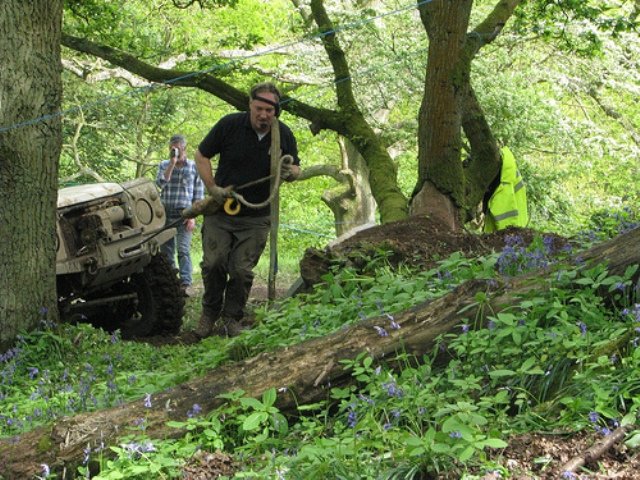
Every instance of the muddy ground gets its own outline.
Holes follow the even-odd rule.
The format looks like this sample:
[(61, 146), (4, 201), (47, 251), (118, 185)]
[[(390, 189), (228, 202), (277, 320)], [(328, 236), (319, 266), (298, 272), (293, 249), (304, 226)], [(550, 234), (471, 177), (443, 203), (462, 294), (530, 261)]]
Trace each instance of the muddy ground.
[[(356, 265), (382, 249), (390, 253), (388, 260), (393, 264), (405, 263), (422, 268), (429, 268), (455, 252), (462, 252), (467, 256), (476, 256), (503, 250), (507, 236), (518, 235), (526, 245), (540, 233), (529, 229), (509, 229), (491, 234), (479, 235), (465, 232), (453, 233), (425, 217), (413, 217), (408, 220), (372, 228), (358, 233), (328, 251), (309, 250), (301, 262), (301, 275), (305, 280), (307, 287), (316, 282), (337, 256), (347, 257), (351, 265)], [(591, 479), (640, 479), (640, 457), (637, 452), (631, 451), (618, 442), (596, 461), (589, 463), (580, 474), (572, 477), (560, 471), (560, 467), (575, 457), (581, 456), (591, 445), (607, 440), (599, 433), (589, 431), (571, 434), (566, 432), (536, 433), (511, 437), (507, 448), (494, 454), (495, 459), (508, 468), (513, 479), (554, 479), (558, 478)], [(186, 325), (184, 330), (179, 336), (148, 339), (149, 342), (159, 346), (178, 343), (190, 343), (198, 341), (191, 329), (196, 325)], [(246, 324), (251, 325), (251, 309), (267, 300), (267, 286), (257, 282), (251, 293)], [(198, 472), (219, 470), (219, 462), (230, 462), (228, 457), (220, 458), (212, 456), (195, 467), (186, 478), (197, 478)], [(187, 304), (199, 303), (202, 285), (195, 285)], [(545, 234), (553, 239), (555, 249), (572, 242), (568, 239), (550, 234)], [(477, 478), (490, 479), (503, 478), (495, 474), (487, 473)], [(280, 288), (276, 294), (280, 299), (285, 295), (289, 288)]]

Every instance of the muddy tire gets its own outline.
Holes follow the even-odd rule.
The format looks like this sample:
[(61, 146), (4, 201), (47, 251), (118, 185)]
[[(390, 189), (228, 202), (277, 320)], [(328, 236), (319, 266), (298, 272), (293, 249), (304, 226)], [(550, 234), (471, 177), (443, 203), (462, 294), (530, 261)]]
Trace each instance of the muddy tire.
[(120, 327), (123, 338), (146, 337), (146, 336), (178, 333), (181, 328), (185, 302), (176, 272), (163, 254), (156, 254), (142, 272), (131, 276), (129, 283), (137, 295), (137, 303), (132, 314), (128, 315)]
[(141, 273), (134, 274), (112, 286), (106, 291), (99, 291), (85, 297), (86, 303), (78, 303), (73, 310), (73, 316), (64, 318), (68, 321), (85, 321), (110, 332), (120, 329), (122, 338), (129, 339), (178, 333), (181, 328), (185, 302), (176, 270), (170, 264), (164, 255), (156, 254)]

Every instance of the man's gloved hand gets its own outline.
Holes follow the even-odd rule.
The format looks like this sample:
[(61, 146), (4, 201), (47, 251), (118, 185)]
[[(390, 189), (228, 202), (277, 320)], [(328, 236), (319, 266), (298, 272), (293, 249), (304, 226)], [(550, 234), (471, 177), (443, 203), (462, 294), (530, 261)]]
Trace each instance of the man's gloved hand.
[(291, 176), (292, 172), (292, 164), (293, 160), (290, 155), (286, 155), (281, 158), (280, 175), (280, 180), (287, 180)]
[(207, 190), (208, 191), (213, 201), (220, 204), (224, 203), (225, 199), (230, 197), (233, 188), (232, 186), (222, 187), (215, 185)]

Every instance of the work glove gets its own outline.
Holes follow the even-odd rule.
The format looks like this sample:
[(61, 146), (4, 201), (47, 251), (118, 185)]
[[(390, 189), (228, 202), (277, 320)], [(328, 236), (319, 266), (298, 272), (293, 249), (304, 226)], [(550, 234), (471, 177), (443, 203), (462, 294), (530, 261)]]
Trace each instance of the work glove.
[(213, 201), (219, 204), (223, 204), (225, 200), (231, 196), (233, 186), (222, 187), (215, 185), (208, 189), (209, 195)]
[(291, 176), (292, 172), (292, 164), (293, 158), (289, 155), (285, 155), (287, 156), (282, 157), (281, 161), (280, 172), (280, 180), (287, 180)]

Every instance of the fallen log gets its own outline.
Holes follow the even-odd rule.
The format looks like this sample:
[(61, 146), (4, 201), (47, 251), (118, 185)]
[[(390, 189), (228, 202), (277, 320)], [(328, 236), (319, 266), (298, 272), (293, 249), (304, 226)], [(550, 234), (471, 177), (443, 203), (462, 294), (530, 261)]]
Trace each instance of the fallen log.
[[(169, 420), (186, 420), (188, 412), (197, 402), (205, 413), (223, 404), (220, 394), (242, 389), (247, 396), (257, 397), (273, 386), (280, 392), (277, 405), (283, 412), (295, 412), (297, 405), (318, 401), (327, 397), (329, 386), (348, 382), (351, 375), (342, 368), (340, 361), (356, 357), (365, 351), (375, 359), (390, 358), (399, 351), (419, 356), (431, 351), (438, 336), (452, 330), (467, 318), (475, 318), (476, 293), (485, 292), (491, 300), (492, 311), (496, 312), (510, 305), (517, 296), (539, 286), (531, 275), (512, 279), (502, 284), (477, 280), (469, 281), (439, 299), (416, 306), (394, 317), (401, 328), (396, 330), (388, 328), (389, 319), (384, 316), (372, 318), (329, 335), (271, 352), (266, 352), (245, 360), (221, 366), (203, 376), (154, 395), (149, 408), (142, 399), (114, 408), (60, 419), (50, 426), (37, 428), (16, 438), (0, 440), (0, 476), (8, 480), (31, 478), (41, 471), (41, 464), (47, 464), (64, 479), (82, 461), (85, 447), (114, 443), (141, 419), (145, 419), (145, 433), (152, 438), (176, 438), (184, 435), (184, 431), (166, 426)], [(582, 258), (589, 259), (587, 265), (606, 263), (612, 266), (612, 273), (621, 274), (628, 265), (640, 264), (640, 228), (630, 232), (582, 254)], [(378, 327), (386, 328), (387, 336), (381, 336)], [(459, 313), (464, 308), (464, 317)]]

